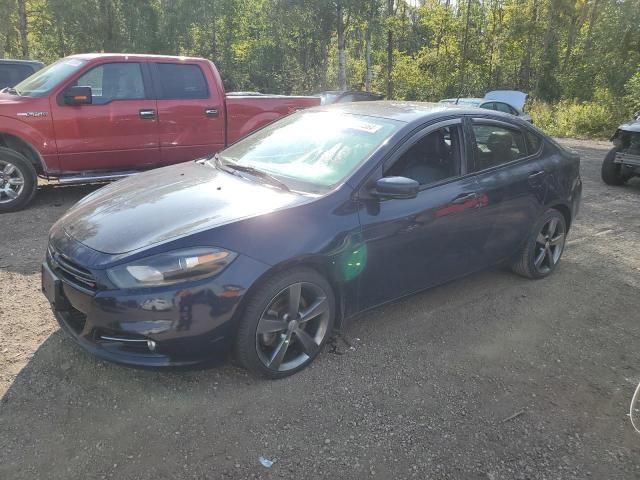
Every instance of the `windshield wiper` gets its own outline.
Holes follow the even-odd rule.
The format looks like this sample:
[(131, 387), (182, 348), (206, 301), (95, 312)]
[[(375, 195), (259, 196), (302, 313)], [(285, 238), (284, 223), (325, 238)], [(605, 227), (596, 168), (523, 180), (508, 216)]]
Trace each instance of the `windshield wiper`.
[(0, 92), (5, 93), (7, 93), (20, 96), (20, 93), (13, 87), (6, 87)]
[(242, 165), (232, 162), (222, 160), (217, 154), (214, 158), (218, 166), (227, 171), (232, 170), (248, 173), (261, 179), (272, 185), (289, 192), (292, 190), (284, 183), (268, 173), (250, 166)]

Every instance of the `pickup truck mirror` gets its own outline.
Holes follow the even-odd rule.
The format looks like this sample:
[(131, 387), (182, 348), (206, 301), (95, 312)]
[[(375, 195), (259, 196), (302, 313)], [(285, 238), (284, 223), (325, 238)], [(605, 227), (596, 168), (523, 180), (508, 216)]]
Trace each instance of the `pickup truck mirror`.
[(85, 86), (71, 86), (64, 91), (63, 94), (64, 103), (67, 105), (77, 105), (92, 104), (92, 92), (91, 87)]
[(374, 197), (383, 198), (406, 199), (416, 198), (420, 185), (417, 181), (409, 178), (398, 176), (394, 176), (392, 177), (384, 177), (377, 180), (374, 188), (371, 193)]

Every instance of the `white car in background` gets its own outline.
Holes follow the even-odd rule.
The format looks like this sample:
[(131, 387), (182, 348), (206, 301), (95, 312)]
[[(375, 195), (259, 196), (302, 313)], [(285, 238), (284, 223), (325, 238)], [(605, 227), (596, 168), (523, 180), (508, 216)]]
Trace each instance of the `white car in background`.
[(523, 112), (524, 105), (528, 94), (519, 91), (507, 90), (495, 90), (487, 93), (484, 98), (463, 97), (457, 98), (451, 98), (440, 100), (440, 103), (455, 104), (470, 106), (508, 113), (517, 116), (526, 121), (533, 123), (531, 116)]

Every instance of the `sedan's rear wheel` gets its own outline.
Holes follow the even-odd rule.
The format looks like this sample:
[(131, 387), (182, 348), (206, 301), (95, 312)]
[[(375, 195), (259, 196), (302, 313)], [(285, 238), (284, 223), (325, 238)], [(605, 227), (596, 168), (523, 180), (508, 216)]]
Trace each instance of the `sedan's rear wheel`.
[(557, 209), (548, 209), (536, 225), (526, 242), (516, 261), (511, 265), (514, 272), (526, 277), (534, 279), (544, 278), (554, 271), (559, 262), (564, 249), (567, 229), (564, 216)]
[(271, 378), (281, 378), (292, 374), (306, 367), (319, 354), (331, 331), (333, 325), (335, 305), (333, 292), (327, 281), (319, 274), (313, 270), (304, 268), (277, 274), (272, 277), (256, 291), (248, 301), (238, 332), (235, 348), (237, 358), (244, 367), (253, 372)]

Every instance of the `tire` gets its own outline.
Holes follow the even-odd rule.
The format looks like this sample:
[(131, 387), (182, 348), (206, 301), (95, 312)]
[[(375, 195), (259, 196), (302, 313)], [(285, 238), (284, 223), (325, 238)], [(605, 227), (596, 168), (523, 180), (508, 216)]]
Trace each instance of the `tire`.
[(628, 178), (624, 177), (621, 172), (621, 165), (614, 163), (615, 156), (619, 149), (615, 148), (609, 151), (605, 157), (602, 164), (601, 173), (602, 180), (608, 185), (615, 186), (619, 186), (624, 184)]
[(547, 210), (538, 221), (526, 241), (521, 251), (513, 262), (511, 267), (514, 272), (524, 277), (532, 279), (540, 279), (552, 274), (559, 262), (564, 249), (567, 231), (565, 217), (557, 210), (552, 208)]
[(24, 208), (31, 200), (35, 194), (37, 187), (37, 175), (33, 166), (26, 157), (15, 151), (4, 147), (0, 147), (0, 213), (15, 211)]
[[(250, 296), (244, 308), (235, 340), (234, 351), (237, 362), (252, 373), (261, 376), (274, 379), (287, 377), (303, 369), (311, 363), (320, 352), (331, 333), (335, 317), (335, 298), (331, 286), (324, 277), (314, 270), (307, 268), (297, 268), (276, 273), (259, 286)], [(292, 306), (296, 304), (297, 299), (296, 317), (291, 316)]]

